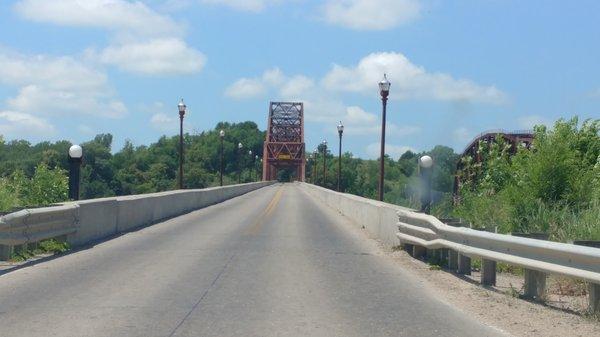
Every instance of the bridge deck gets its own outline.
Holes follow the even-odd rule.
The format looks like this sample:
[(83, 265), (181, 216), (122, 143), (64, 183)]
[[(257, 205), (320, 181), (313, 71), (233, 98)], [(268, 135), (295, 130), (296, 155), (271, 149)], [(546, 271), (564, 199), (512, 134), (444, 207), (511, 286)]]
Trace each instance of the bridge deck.
[(0, 336), (332, 336), (497, 336), (498, 332), (481, 324), (434, 298), (411, 276), (383, 255), (375, 244), (350, 228), (348, 220), (316, 202), (293, 184), (273, 186), (140, 230), (74, 253), (0, 276)]

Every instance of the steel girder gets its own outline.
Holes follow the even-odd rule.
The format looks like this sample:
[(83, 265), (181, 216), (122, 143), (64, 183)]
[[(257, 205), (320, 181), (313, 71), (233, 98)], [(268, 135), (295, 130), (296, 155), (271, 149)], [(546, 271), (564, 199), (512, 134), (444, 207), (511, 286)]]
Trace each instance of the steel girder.
[(284, 168), (295, 168), (296, 172), (296, 179), (299, 181), (304, 181), (305, 175), (305, 156), (303, 102), (270, 102), (267, 135), (264, 143), (263, 158), (263, 180), (272, 180), (276, 179), (278, 170)]

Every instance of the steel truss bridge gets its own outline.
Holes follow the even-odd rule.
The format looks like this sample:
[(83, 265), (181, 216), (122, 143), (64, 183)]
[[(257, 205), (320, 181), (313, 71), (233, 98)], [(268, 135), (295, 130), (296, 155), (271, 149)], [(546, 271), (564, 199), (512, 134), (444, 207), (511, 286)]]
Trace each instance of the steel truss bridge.
[(269, 110), (267, 136), (264, 143), (263, 160), (263, 181), (276, 180), (279, 171), (285, 169), (291, 169), (296, 181), (304, 181), (305, 177), (305, 164), (304, 119), (303, 102), (270, 102)]

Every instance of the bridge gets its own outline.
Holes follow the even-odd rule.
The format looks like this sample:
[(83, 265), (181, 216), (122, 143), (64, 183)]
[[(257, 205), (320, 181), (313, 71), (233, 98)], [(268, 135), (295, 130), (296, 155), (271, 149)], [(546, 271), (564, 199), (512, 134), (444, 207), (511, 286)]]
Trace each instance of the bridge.
[[(73, 249), (65, 254), (49, 257), (0, 270), (0, 336), (506, 336), (503, 332), (455, 308), (426, 287), (410, 268), (400, 268), (388, 252), (400, 247), (413, 258), (427, 256), (446, 260), (448, 273), (462, 277), (472, 272), (471, 259), (481, 259), (481, 286), (493, 286), (496, 282), (496, 264), (501, 261), (524, 269), (524, 296), (537, 301), (545, 297), (547, 276), (556, 274), (589, 282), (588, 306), (591, 312), (600, 312), (600, 249), (485, 232), (451, 226), (432, 216), (398, 206), (330, 190), (304, 182), (303, 104), (274, 102), (270, 105), (268, 133), (264, 148), (263, 182), (68, 202), (56, 206), (23, 210), (0, 217), (0, 260), (6, 259), (11, 253), (52, 237), (70, 243)], [(297, 182), (284, 184), (274, 181), (278, 170), (293, 169)]]
[[(348, 231), (349, 221), (313, 198), (298, 184), (273, 184), (238, 197), (89, 246), (62, 257), (0, 276), (1, 336), (8, 336), (298, 336), (384, 336), (401, 331), (406, 336), (427, 336), (438, 330), (449, 336), (497, 336), (493, 330), (456, 312), (419, 287), (410, 275), (379, 256), (375, 244)], [(80, 226), (87, 225), (84, 212), (94, 211), (87, 205), (81, 205)]]

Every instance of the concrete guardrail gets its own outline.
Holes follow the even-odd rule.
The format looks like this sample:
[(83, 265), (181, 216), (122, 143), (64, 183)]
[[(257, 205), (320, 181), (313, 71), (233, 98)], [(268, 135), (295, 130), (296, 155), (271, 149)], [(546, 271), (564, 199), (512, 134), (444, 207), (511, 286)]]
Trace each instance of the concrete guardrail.
[(67, 241), (73, 246), (78, 246), (123, 232), (149, 225), (154, 223), (233, 198), (246, 193), (276, 183), (272, 181), (225, 186), (202, 189), (179, 190), (147, 194), (94, 199), (66, 203), (56, 206), (23, 210), (0, 217), (0, 260), (7, 260), (13, 252), (45, 239), (56, 238)]
[(404, 207), (369, 199), (350, 194), (333, 191), (316, 185), (305, 183), (299, 183), (301, 188), (317, 199), (351, 219), (357, 225), (364, 228), (368, 233), (370, 237), (379, 241), (388, 248), (390, 248), (398, 245), (397, 231), (397, 212), (403, 210), (411, 210)]
[(337, 192), (310, 184), (301, 183), (301, 187), (307, 192), (350, 219), (356, 224), (366, 229), (371, 237), (378, 240), (389, 248), (402, 243), (405, 249), (414, 257), (419, 257), (437, 250), (447, 252), (449, 268), (459, 273), (467, 274), (471, 272), (471, 258), (482, 258), (481, 284), (486, 285), (496, 284), (496, 262), (503, 262), (524, 268), (525, 286), (525, 296), (534, 299), (543, 299), (546, 289), (546, 274), (558, 274), (589, 281), (589, 311), (600, 312), (600, 249), (594, 248), (479, 231), (468, 228), (448, 226), (434, 217), (406, 208), (348, 194)]

